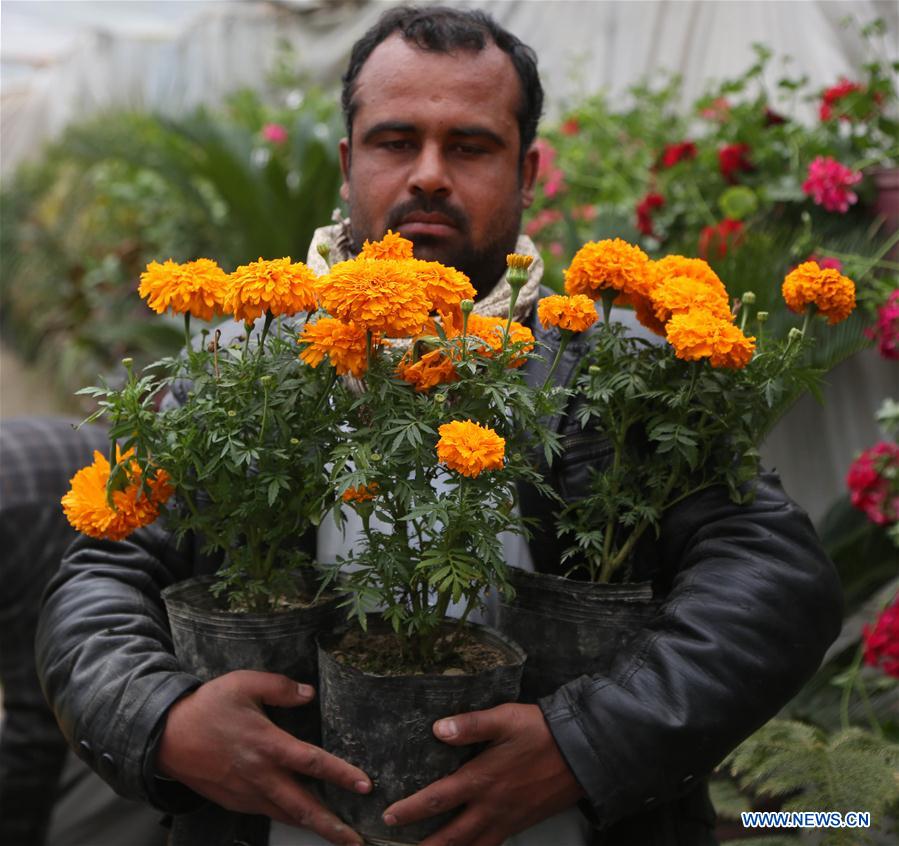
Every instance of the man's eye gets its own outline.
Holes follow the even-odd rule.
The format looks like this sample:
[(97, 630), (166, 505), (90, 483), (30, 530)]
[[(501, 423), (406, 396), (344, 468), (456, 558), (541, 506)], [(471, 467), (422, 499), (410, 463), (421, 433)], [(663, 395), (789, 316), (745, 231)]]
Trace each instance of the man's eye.
[(488, 151), (483, 147), (479, 145), (467, 144), (457, 144), (453, 147), (456, 151), (464, 155), (471, 156), (475, 156), (484, 154)]
[(413, 142), (408, 139), (389, 139), (381, 142), (379, 146), (383, 149), (394, 151), (407, 151), (413, 149)]

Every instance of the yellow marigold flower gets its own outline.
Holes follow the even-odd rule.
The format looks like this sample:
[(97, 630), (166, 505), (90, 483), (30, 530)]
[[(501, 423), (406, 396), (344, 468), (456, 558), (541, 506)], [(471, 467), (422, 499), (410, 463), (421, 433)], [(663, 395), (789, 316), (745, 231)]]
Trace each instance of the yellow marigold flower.
[(533, 262), (534, 261), (534, 257), (530, 255), (512, 253), (507, 255), (507, 266), (509, 269), (520, 270), (528, 270)]
[(346, 322), (353, 322), (369, 331), (381, 333), (389, 337), (410, 337), (419, 333), (427, 322), (431, 306), (426, 290), (426, 284), (417, 271), (414, 261), (357, 258), (335, 264), (318, 288), (321, 304), (332, 315)]
[(484, 471), (503, 468), (505, 440), (489, 427), (484, 427), (470, 420), (453, 422), (441, 425), (438, 430), (440, 437), (437, 444), (437, 458), (451, 469), (463, 475), (474, 478)]
[(585, 295), (579, 294), (574, 296), (552, 295), (539, 300), (537, 307), (538, 318), (544, 327), (556, 326), (561, 329), (577, 332), (583, 332), (595, 323), (598, 318), (594, 301)]
[(650, 284), (649, 257), (638, 247), (616, 238), (586, 243), (574, 256), (570, 266), (565, 272), (565, 292), (570, 295), (583, 294), (597, 301), (605, 290), (613, 290), (620, 293), (614, 302), (619, 305), (634, 305), (638, 299), (648, 297)]
[(783, 283), (782, 294), (787, 305), (793, 312), (803, 313), (809, 304), (814, 304), (820, 313), (826, 317), (831, 326), (847, 318), (855, 308), (855, 283), (834, 268), (822, 268), (814, 261), (808, 261), (801, 264), (788, 274)]
[[(152, 523), (157, 519), (160, 506), (173, 494), (173, 489), (168, 483), (168, 474), (162, 469), (157, 470), (155, 476), (149, 483), (149, 497), (141, 492), (141, 471), (136, 461), (131, 461), (127, 468), (129, 481), (123, 490), (117, 490), (112, 493), (112, 499), (115, 507), (110, 507), (106, 493), (110, 472), (109, 462), (99, 451), (95, 451), (93, 463), (77, 472), (70, 481), (70, 490), (62, 497), (61, 502), (67, 519), (76, 530), (97, 539), (121, 540), (138, 528)], [(132, 450), (123, 456), (117, 448), (117, 460), (131, 456)]]
[(371, 259), (413, 259), (413, 243), (399, 234), (388, 230), (384, 237), (379, 241), (371, 242), (366, 239), (359, 257)]
[(375, 481), (368, 485), (352, 486), (348, 487), (342, 495), (343, 502), (363, 502), (373, 500), (378, 493), (379, 487)]
[(724, 320), (703, 308), (674, 314), (666, 325), (668, 341), (673, 347), (678, 358), (693, 361), (707, 357), (713, 367), (741, 369), (747, 365), (752, 358), (755, 347), (755, 338), (745, 336), (738, 327), (728, 320)]
[[(366, 330), (351, 323), (345, 323), (335, 318), (323, 317), (314, 322), (306, 324), (298, 340), (299, 344), (307, 344), (300, 354), (302, 360), (314, 368), (318, 366), (326, 355), (339, 376), (350, 373), (357, 378), (362, 378), (367, 370)], [(373, 336), (372, 341), (373, 348), (381, 344), (380, 336)]]
[(316, 297), (317, 275), (302, 262), (292, 263), (289, 257), (280, 259), (260, 260), (238, 267), (231, 275), (224, 306), (238, 320), (248, 324), (267, 312), (274, 316), (295, 314), (299, 312), (316, 310)]
[(413, 266), (420, 279), (424, 284), (426, 294), (431, 303), (430, 310), (442, 313), (453, 312), (458, 310), (460, 302), (465, 299), (473, 299), (476, 295), (476, 291), (467, 276), (454, 268), (445, 266), (438, 262), (415, 260)]
[(705, 309), (723, 320), (732, 321), (729, 298), (726, 288), (712, 268), (701, 259), (672, 255), (651, 263), (652, 284), (649, 293), (655, 317), (662, 326), (675, 314), (696, 308)]
[(149, 307), (159, 314), (169, 310), (177, 314), (189, 313), (202, 320), (210, 320), (216, 312), (221, 312), (228, 281), (228, 275), (211, 259), (202, 258), (183, 264), (179, 264), (170, 259), (161, 264), (153, 260), (140, 278), (139, 295), (146, 300)]
[[(503, 348), (503, 340), (507, 321), (501, 318), (484, 316), (473, 313), (468, 316), (467, 327), (467, 334), (487, 343), (476, 348), (481, 355), (491, 356), (495, 352), (500, 352)], [(535, 341), (532, 331), (516, 321), (512, 321), (509, 330), (509, 340), (511, 344), (523, 343), (522, 351), (529, 352), (534, 349)], [(524, 362), (525, 358), (514, 358), (509, 363), (511, 367), (520, 367)], [(447, 328), (447, 336), (451, 337), (461, 332), (461, 321), (458, 331), (453, 329), (452, 334)]]
[(438, 385), (459, 380), (452, 360), (440, 350), (433, 350), (421, 356), (417, 361), (413, 361), (408, 353), (402, 358), (397, 367), (397, 374), (401, 379), (414, 386), (416, 392), (425, 392)]

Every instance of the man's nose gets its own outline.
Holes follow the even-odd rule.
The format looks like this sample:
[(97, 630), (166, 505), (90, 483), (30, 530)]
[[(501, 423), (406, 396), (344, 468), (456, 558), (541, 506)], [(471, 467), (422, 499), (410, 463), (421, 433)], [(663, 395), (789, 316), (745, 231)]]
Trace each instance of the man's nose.
[(452, 192), (450, 176), (448, 172), (442, 150), (438, 144), (424, 144), (416, 158), (409, 176), (408, 188), (411, 194), (424, 194), (428, 196), (447, 196)]

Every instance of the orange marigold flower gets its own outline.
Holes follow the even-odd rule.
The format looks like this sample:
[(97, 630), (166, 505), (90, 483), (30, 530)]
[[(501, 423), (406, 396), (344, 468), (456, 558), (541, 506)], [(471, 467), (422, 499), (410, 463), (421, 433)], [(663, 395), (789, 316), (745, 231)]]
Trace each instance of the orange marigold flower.
[(489, 427), (484, 427), (470, 420), (445, 423), (439, 427), (439, 439), (437, 445), (438, 459), (450, 468), (463, 475), (474, 478), (484, 471), (503, 468), (505, 440)]
[(215, 313), (223, 310), (223, 302), (228, 282), (228, 276), (213, 260), (203, 258), (183, 264), (179, 264), (170, 259), (161, 264), (153, 260), (140, 278), (139, 295), (146, 300), (149, 307), (159, 314), (169, 310), (177, 314), (189, 313), (202, 320), (210, 320)]
[(321, 304), (330, 314), (347, 322), (353, 322), (369, 331), (378, 332), (390, 337), (410, 337), (419, 333), (427, 322), (431, 304), (427, 295), (425, 282), (417, 271), (415, 260), (403, 260), (359, 258), (335, 264), (318, 288)]
[(477, 293), (466, 274), (453, 268), (445, 266), (438, 262), (414, 260), (414, 269), (425, 286), (426, 295), (430, 299), (431, 309), (443, 313), (457, 311), (461, 301), (465, 299), (474, 299)]
[[(301, 359), (315, 369), (326, 355), (339, 376), (350, 373), (357, 378), (362, 378), (367, 369), (366, 331), (352, 323), (346, 323), (335, 318), (323, 317), (314, 322), (306, 324), (298, 340), (299, 344), (307, 344), (300, 354)], [(372, 339), (372, 348), (382, 344), (380, 337), (376, 335)]]
[(574, 256), (570, 266), (565, 272), (565, 290), (568, 295), (584, 294), (597, 301), (605, 290), (619, 291), (619, 296), (614, 300), (617, 305), (634, 305), (638, 299), (648, 297), (650, 281), (648, 256), (638, 247), (616, 238), (586, 243)]
[[(483, 355), (488, 356), (503, 349), (503, 340), (507, 321), (501, 318), (484, 316), (473, 313), (468, 316), (467, 327), (467, 335), (478, 338), (487, 343), (476, 350)], [(523, 343), (522, 351), (529, 352), (534, 349), (535, 341), (532, 331), (516, 321), (512, 321), (509, 330), (509, 343), (514, 344)], [(512, 367), (520, 367), (524, 362), (525, 358), (515, 358), (508, 363)], [(447, 329), (448, 338), (461, 333), (461, 323), (459, 330), (451, 332)]]
[(738, 327), (728, 320), (724, 320), (704, 309), (695, 309), (672, 315), (666, 326), (668, 340), (673, 347), (678, 358), (691, 361), (708, 358), (713, 367), (741, 369), (747, 365), (752, 358), (755, 347), (755, 338), (745, 336)]
[(402, 358), (397, 367), (397, 375), (403, 380), (415, 387), (416, 392), (425, 392), (438, 385), (459, 380), (452, 360), (440, 350), (433, 350), (421, 356), (417, 361), (413, 362), (409, 353)]
[(794, 312), (803, 313), (809, 304), (814, 304), (820, 313), (826, 317), (831, 325), (840, 322), (848, 317), (855, 308), (855, 285), (853, 281), (832, 268), (821, 268), (816, 261), (807, 261), (798, 266), (788, 274), (783, 283), (782, 294), (787, 305)]
[(652, 282), (649, 293), (655, 317), (662, 326), (675, 314), (696, 308), (705, 309), (723, 320), (733, 321), (727, 290), (717, 275), (704, 260), (676, 255), (671, 255), (650, 264)]
[(366, 240), (358, 257), (372, 259), (413, 259), (413, 243), (399, 234), (388, 230), (384, 237), (379, 241), (373, 242)]
[(373, 500), (378, 493), (379, 487), (376, 482), (367, 485), (353, 486), (348, 487), (342, 495), (343, 502), (363, 502)]
[(509, 269), (520, 270), (528, 270), (533, 262), (535, 257), (523, 254), (511, 253), (506, 256), (507, 262), (507, 266)]
[[(174, 492), (168, 481), (168, 474), (159, 468), (149, 483), (149, 497), (141, 489), (141, 471), (136, 461), (132, 461), (127, 465), (128, 483), (122, 490), (114, 490), (111, 497), (115, 507), (111, 507), (107, 499), (107, 485), (110, 474), (110, 463), (99, 451), (95, 451), (93, 463), (77, 472), (70, 481), (70, 490), (62, 497), (61, 502), (67, 519), (76, 530), (97, 539), (121, 540), (138, 528), (152, 523), (157, 519), (160, 507)], [(131, 450), (123, 456), (117, 447), (117, 460), (126, 459), (132, 454)]]
[(317, 276), (309, 267), (299, 262), (293, 264), (288, 256), (282, 259), (266, 260), (262, 259), (239, 267), (232, 273), (224, 304), (227, 311), (233, 314), (237, 320), (249, 323), (266, 313), (273, 315), (292, 315), (299, 312), (315, 310)]
[(577, 332), (583, 332), (597, 321), (595, 302), (585, 295), (579, 294), (573, 296), (551, 295), (540, 300), (537, 307), (538, 317), (544, 327), (556, 326), (561, 329)]

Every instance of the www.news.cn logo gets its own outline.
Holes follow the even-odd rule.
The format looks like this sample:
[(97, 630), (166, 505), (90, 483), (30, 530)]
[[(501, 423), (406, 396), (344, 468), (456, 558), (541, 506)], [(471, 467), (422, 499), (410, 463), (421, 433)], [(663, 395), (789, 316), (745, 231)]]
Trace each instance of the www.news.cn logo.
[(814, 811), (792, 812), (785, 811), (767, 812), (741, 812), (741, 820), (744, 827), (749, 828), (869, 828), (871, 824), (869, 811), (851, 811), (844, 813), (833, 811)]

